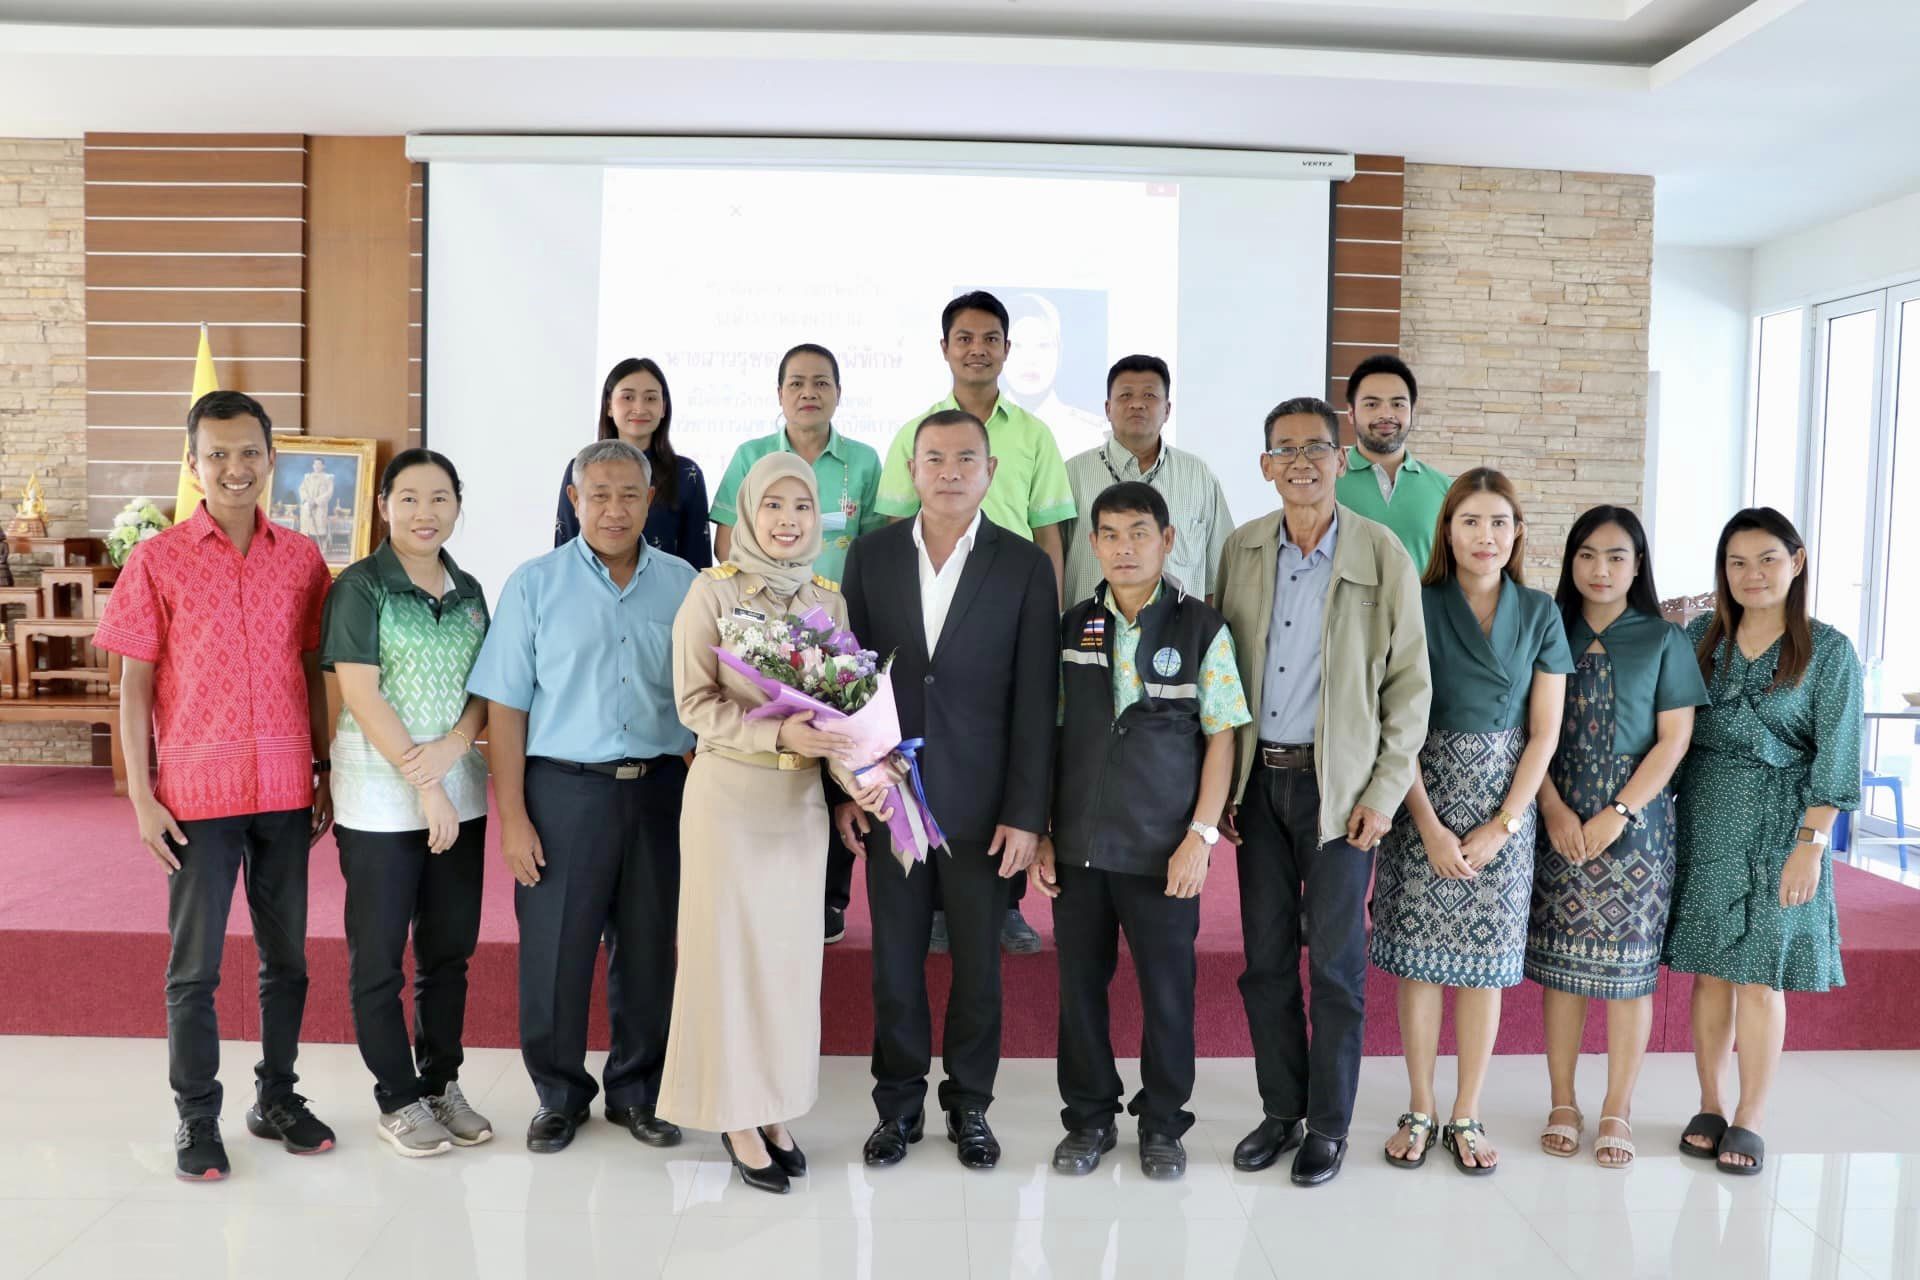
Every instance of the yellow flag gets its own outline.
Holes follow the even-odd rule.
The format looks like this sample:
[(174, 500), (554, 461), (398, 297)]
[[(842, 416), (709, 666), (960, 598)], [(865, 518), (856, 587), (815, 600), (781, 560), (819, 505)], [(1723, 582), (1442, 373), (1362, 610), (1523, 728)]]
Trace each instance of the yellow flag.
[(189, 407), (197, 403), (202, 396), (219, 389), (218, 380), (211, 352), (208, 327), (203, 323), (200, 327), (198, 348)]
[[(189, 409), (205, 395), (220, 389), (211, 351), (208, 328), (203, 322), (200, 329), (192, 388), (188, 404)], [(187, 445), (183, 442), (183, 454), (177, 482), (174, 518), (176, 522), (183, 521), (193, 514), (204, 494), (190, 467)]]

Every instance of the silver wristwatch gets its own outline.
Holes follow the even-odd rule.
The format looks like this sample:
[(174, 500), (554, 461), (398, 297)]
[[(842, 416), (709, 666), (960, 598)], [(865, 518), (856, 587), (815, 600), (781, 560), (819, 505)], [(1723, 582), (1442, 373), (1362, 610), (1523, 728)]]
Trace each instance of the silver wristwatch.
[(1216, 845), (1221, 837), (1217, 826), (1204, 825), (1196, 821), (1189, 824), (1188, 830), (1199, 835), (1203, 841), (1210, 849)]

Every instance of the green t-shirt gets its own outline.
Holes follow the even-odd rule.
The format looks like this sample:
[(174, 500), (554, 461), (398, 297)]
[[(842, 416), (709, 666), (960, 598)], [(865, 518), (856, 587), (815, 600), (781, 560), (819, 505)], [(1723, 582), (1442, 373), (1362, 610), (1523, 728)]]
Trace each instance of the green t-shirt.
[[(1034, 530), (1071, 519), (1076, 513), (1069, 477), (1050, 427), (1002, 394), (986, 423), (992, 456), (997, 460), (996, 470), (982, 506), (986, 517), (1000, 527), (1031, 541)], [(878, 509), (884, 516), (906, 518), (918, 513), (920, 505), (908, 467), (916, 427), (928, 414), (959, 408), (951, 395), (903, 425), (888, 450), (880, 481)]]
[[(847, 439), (830, 426), (826, 450), (811, 464), (819, 489), (822, 524), (822, 548), (813, 565), (816, 573), (836, 582), (842, 578), (848, 549), (856, 537), (884, 526), (888, 522), (876, 505), (881, 476), (880, 456), (868, 445)], [(715, 524), (731, 526), (738, 521), (737, 505), (739, 488), (752, 466), (772, 452), (792, 452), (785, 428), (768, 435), (745, 442), (736, 449), (711, 501), (710, 518)]]
[[(415, 585), (388, 542), (342, 572), (327, 597), (322, 620), (322, 668), (331, 671), (340, 663), (378, 666), (380, 692), (417, 744), (438, 739), (457, 723), (468, 702), (467, 681), (491, 621), (481, 586), (442, 551), (446, 590), (436, 599)], [(412, 831), (427, 827), (418, 793), (363, 734), (349, 709), (342, 707), (331, 751), (333, 812), (338, 825), (361, 831)], [(449, 771), (442, 784), (462, 822), (486, 815), (486, 764), (477, 751), (468, 750)]]
[(1421, 463), (1409, 453), (1397, 472), (1390, 499), (1380, 491), (1381, 475), (1356, 447), (1348, 448), (1348, 472), (1336, 481), (1337, 503), (1390, 528), (1407, 551), (1418, 574), (1424, 572), (1432, 552), (1438, 519), (1453, 478)]

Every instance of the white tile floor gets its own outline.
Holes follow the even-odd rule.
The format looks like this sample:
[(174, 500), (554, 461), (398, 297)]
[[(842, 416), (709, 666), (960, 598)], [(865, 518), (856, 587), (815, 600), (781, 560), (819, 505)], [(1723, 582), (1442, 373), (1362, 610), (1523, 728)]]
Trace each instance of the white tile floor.
[[(819, 1110), (795, 1126), (814, 1172), (787, 1198), (749, 1191), (732, 1178), (716, 1138), (700, 1133), (672, 1152), (651, 1151), (598, 1118), (566, 1154), (531, 1157), (519, 1140), (535, 1104), (516, 1054), (492, 1049), (470, 1055), (465, 1090), (501, 1130), (490, 1146), (404, 1162), (373, 1138), (369, 1082), (351, 1046), (311, 1046), (302, 1051), (303, 1089), (343, 1137), (336, 1152), (301, 1160), (247, 1136), (239, 1118), (250, 1095), (250, 1048), (226, 1047), (227, 1131), (235, 1177), (215, 1186), (175, 1181), (162, 1042), (0, 1037), (0, 1277), (396, 1277), (883, 1277), (1132, 1276), (1261, 1277), (1721, 1277), (1920, 1278), (1920, 1053), (1788, 1054), (1777, 1089), (1766, 1172), (1736, 1180), (1673, 1151), (1695, 1101), (1690, 1058), (1666, 1054), (1649, 1060), (1638, 1098), (1640, 1161), (1628, 1174), (1542, 1155), (1534, 1143), (1546, 1097), (1540, 1058), (1497, 1058), (1486, 1121), (1505, 1149), (1502, 1173), (1485, 1181), (1460, 1177), (1440, 1152), (1419, 1172), (1390, 1170), (1377, 1152), (1405, 1094), (1398, 1060), (1366, 1061), (1354, 1147), (1344, 1174), (1325, 1189), (1292, 1188), (1282, 1166), (1257, 1176), (1232, 1171), (1230, 1149), (1257, 1116), (1249, 1062), (1202, 1062), (1184, 1183), (1147, 1183), (1129, 1137), (1092, 1178), (1064, 1180), (1046, 1169), (1058, 1133), (1051, 1061), (1008, 1061), (993, 1116), (1006, 1156), (995, 1173), (964, 1172), (936, 1131), (893, 1170), (867, 1171), (859, 1154), (871, 1117), (864, 1060), (828, 1059)], [(1591, 1058), (1581, 1068), (1589, 1111), (1597, 1110), (1603, 1066)]]

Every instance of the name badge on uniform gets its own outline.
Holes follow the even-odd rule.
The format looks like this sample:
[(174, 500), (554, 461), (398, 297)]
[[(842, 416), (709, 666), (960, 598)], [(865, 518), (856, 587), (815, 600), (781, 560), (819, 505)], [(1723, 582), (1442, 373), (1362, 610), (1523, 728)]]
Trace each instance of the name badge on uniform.
[(742, 606), (737, 605), (732, 610), (732, 616), (754, 622), (763, 623), (767, 621), (767, 617), (765, 613)]
[(1085, 650), (1104, 650), (1106, 619), (1104, 615), (1095, 615), (1088, 618), (1085, 622), (1080, 640), (1080, 649)]

